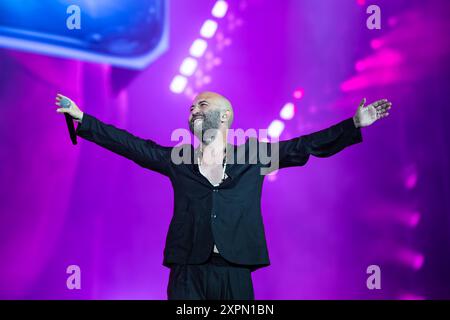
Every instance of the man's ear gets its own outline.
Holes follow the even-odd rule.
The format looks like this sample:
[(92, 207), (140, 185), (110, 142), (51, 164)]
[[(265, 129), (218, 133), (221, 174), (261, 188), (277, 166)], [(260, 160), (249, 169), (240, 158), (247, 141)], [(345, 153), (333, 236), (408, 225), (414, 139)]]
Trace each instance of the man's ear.
[(230, 112), (231, 111), (227, 110), (222, 114), (221, 118), (221, 122), (224, 123), (225, 121), (229, 121), (230, 117)]

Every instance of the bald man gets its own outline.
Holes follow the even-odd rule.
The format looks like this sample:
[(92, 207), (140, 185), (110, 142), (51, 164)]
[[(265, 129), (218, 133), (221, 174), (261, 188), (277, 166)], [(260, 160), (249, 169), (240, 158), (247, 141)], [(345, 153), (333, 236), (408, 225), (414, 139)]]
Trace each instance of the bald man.
[[(253, 138), (240, 145), (228, 144), (228, 136), (234, 115), (230, 101), (221, 95), (213, 92), (204, 92), (195, 97), (190, 109), (189, 129), (201, 142), (195, 150), (191, 142), (175, 147), (164, 147), (148, 139), (142, 139), (114, 126), (106, 124), (89, 114), (83, 113), (72, 100), (59, 94), (56, 98), (57, 112), (70, 114), (78, 123), (76, 134), (133, 161), (142, 167), (161, 173), (171, 180), (174, 191), (174, 212), (170, 223), (165, 245), (163, 265), (170, 268), (167, 299), (254, 300), (254, 295), (251, 272), (270, 264), (260, 206), (261, 195), (264, 173), (276, 169), (305, 165), (310, 156), (328, 157), (351, 145), (362, 142), (361, 128), (366, 127), (387, 116), (392, 104), (384, 99), (365, 106), (365, 98), (361, 101), (355, 115), (323, 130), (288, 140), (273, 142), (261, 142)], [(69, 108), (61, 108), (63, 98), (70, 102)], [(264, 157), (264, 149), (269, 157)], [(183, 161), (178, 161), (178, 156), (182, 157)]]

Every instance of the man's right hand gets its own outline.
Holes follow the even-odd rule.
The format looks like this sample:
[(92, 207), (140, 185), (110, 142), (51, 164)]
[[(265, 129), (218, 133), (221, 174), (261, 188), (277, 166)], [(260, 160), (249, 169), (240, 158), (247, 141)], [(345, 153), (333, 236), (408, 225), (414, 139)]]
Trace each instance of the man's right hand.
[[(59, 107), (56, 111), (60, 113), (67, 113), (75, 119), (76, 121), (81, 123), (83, 117), (83, 113), (78, 107), (74, 101), (73, 101), (69, 98), (60, 94), (57, 94), (55, 104)], [(71, 103), (71, 104), (69, 108), (65, 108), (61, 107), (60, 102), (63, 98), (68, 99)]]

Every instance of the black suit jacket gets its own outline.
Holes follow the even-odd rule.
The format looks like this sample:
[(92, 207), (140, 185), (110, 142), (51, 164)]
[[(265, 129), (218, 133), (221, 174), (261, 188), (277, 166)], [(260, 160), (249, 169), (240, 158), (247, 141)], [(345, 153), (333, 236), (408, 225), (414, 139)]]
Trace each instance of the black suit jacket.
[[(362, 141), (361, 129), (354, 126), (353, 119), (349, 118), (321, 131), (276, 143), (263, 143), (253, 139), (247, 139), (245, 143), (239, 146), (228, 144), (226, 173), (227, 177), (218, 187), (214, 187), (199, 171), (196, 159), (196, 151), (190, 143), (175, 147), (164, 147), (148, 139), (143, 139), (131, 134), (126, 131), (104, 123), (91, 115), (84, 113), (82, 123), (78, 124), (76, 132), (78, 136), (93, 142), (133, 161), (142, 167), (156, 171), (170, 178), (174, 191), (174, 212), (170, 223), (165, 245), (163, 264), (168, 267), (173, 264), (200, 264), (207, 260), (215, 243), (221, 255), (230, 262), (245, 265), (254, 270), (270, 264), (261, 213), (260, 200), (264, 176), (260, 170), (275, 166), (281, 168), (305, 165), (311, 155), (318, 157), (328, 157), (351, 145)], [(268, 150), (267, 155), (274, 157), (268, 162), (260, 156), (260, 150)], [(180, 157), (184, 157), (183, 161), (179, 163)], [(179, 160), (173, 162), (174, 156)]]

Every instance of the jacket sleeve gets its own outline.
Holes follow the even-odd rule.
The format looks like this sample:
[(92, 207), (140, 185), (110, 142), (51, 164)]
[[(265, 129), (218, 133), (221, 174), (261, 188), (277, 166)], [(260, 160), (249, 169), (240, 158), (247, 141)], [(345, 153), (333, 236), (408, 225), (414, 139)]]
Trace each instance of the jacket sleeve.
[(77, 125), (76, 134), (81, 137), (135, 162), (142, 167), (156, 171), (165, 175), (169, 175), (169, 170), (171, 147), (164, 147), (157, 144), (151, 140), (141, 138), (131, 134), (125, 130), (117, 128), (112, 125), (106, 124), (93, 116), (84, 112), (82, 122)]
[(352, 117), (335, 124), (330, 127), (307, 135), (303, 135), (292, 139), (270, 144), (269, 149), (271, 160), (271, 165), (274, 169), (305, 165), (311, 155), (322, 158), (331, 156), (351, 145), (362, 142), (362, 137), (361, 128), (356, 128)]

